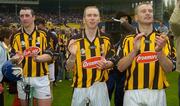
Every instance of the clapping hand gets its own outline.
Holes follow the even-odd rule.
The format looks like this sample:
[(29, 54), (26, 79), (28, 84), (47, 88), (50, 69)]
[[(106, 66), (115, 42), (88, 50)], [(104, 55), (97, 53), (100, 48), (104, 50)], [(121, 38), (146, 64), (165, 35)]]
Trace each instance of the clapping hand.
[(140, 48), (141, 38), (146, 34), (142, 33), (139, 33), (134, 39), (134, 46), (133, 50), (137, 52), (138, 50), (139, 52)]
[(162, 33), (160, 36), (156, 36), (155, 43), (156, 43), (155, 50), (157, 52), (163, 51), (162, 50), (165, 45), (166, 45), (167, 39), (167, 35), (166, 35)]

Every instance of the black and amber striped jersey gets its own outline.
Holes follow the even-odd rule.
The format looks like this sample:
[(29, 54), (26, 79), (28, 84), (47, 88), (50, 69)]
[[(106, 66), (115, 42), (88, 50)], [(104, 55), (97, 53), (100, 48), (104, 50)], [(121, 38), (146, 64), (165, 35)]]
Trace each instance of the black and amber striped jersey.
[(57, 48), (58, 44), (58, 40), (56, 32), (51, 30), (48, 30), (47, 33), (47, 40), (50, 42), (48, 42), (50, 45), (53, 55), (53, 57), (56, 57), (54, 58), (52, 60), (47, 63), (50, 64), (54, 62), (55, 62), (55, 60), (58, 53)]
[(59, 34), (58, 37), (58, 51), (64, 53), (66, 52), (66, 47), (67, 41), (67, 37), (64, 37), (67, 35), (63, 34)]
[[(85, 61), (91, 58), (96, 57), (104, 56), (106, 59), (114, 55), (115, 53), (114, 49), (112, 48), (110, 40), (108, 37), (101, 34), (100, 35), (98, 31), (97, 32), (95, 39), (92, 42), (88, 40), (88, 39), (85, 33), (83, 31), (82, 35), (76, 36), (75, 36), (71, 39), (76, 39), (77, 42), (76, 43), (78, 49), (77, 50), (75, 65), (73, 72), (73, 82), (72, 86), (74, 87), (81, 88), (85, 88), (89, 87), (94, 83), (99, 81), (100, 82), (106, 81), (108, 78), (108, 70), (100, 70), (96, 68), (84, 68), (84, 66), (88, 66), (88, 62), (87, 64), (83, 61)], [(112, 61), (114, 64), (113, 58)]]
[[(145, 36), (141, 39), (140, 46), (141, 44), (139, 52), (135, 58), (134, 59), (131, 65), (127, 68), (126, 73), (125, 89), (127, 90), (138, 89), (142, 89), (146, 88), (153, 89), (162, 89), (168, 87), (169, 85), (166, 78), (165, 73), (163, 70), (163, 69), (158, 61), (157, 54), (155, 51), (155, 45), (156, 47), (155, 41), (155, 37), (158, 36), (158, 33), (154, 31), (149, 35), (146, 38)], [(136, 35), (127, 35), (123, 41), (123, 46), (122, 44), (123, 52), (123, 56), (126, 56), (132, 51), (133, 47), (133, 43), (135, 36)], [(164, 46), (163, 51), (168, 58), (171, 58), (168, 56), (173, 56), (171, 50), (170, 44), (168, 40), (167, 43), (165, 47)]]
[(51, 48), (55, 51), (56, 49), (57, 43), (58, 45), (58, 40), (57, 35), (55, 31), (50, 31), (46, 32), (49, 34), (47, 34), (48, 40), (50, 43)]
[[(27, 34), (23, 28), (22, 28), (14, 35), (13, 42), (11, 46), (12, 46), (12, 54), (16, 54), (16, 52), (21, 52), (19, 53), (23, 54), (24, 50), (28, 49), (27, 48), (35, 46), (40, 48), (40, 51), (38, 55), (47, 54), (51, 55), (52, 57), (52, 51), (48, 40), (47, 39), (47, 33), (44, 31), (40, 30), (35, 27), (33, 33), (32, 31), (31, 35)], [(43, 76), (48, 74), (48, 66), (47, 62), (34, 62), (32, 58), (33, 57), (24, 57), (24, 60), (22, 62), (23, 73), (24, 77), (34, 77)]]

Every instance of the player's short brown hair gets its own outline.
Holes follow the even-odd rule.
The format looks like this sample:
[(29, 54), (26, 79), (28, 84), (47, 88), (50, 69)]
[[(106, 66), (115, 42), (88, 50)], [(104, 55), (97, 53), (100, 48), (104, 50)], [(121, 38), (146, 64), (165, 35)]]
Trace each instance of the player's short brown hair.
[(21, 11), (22, 10), (30, 10), (33, 17), (35, 14), (35, 13), (33, 9), (29, 7), (23, 7), (19, 10)]
[[(84, 9), (84, 13), (83, 16), (84, 18), (86, 14), (86, 10), (92, 8), (97, 9), (99, 12), (99, 9), (95, 6), (88, 6)], [(99, 13), (100, 15), (100, 12)]]
[(142, 3), (136, 6), (134, 12), (135, 15), (137, 15), (139, 7), (143, 5), (151, 5), (152, 7), (152, 4), (148, 2), (142, 2)]

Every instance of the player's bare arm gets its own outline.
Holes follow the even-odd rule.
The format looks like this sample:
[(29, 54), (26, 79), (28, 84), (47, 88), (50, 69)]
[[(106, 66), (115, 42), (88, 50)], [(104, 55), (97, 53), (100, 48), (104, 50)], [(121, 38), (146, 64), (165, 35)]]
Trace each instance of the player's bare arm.
[(117, 65), (118, 66), (118, 70), (121, 72), (125, 71), (126, 68), (131, 64), (134, 59), (134, 58), (137, 54), (140, 48), (140, 43), (141, 39), (144, 35), (144, 33), (141, 33), (137, 35), (134, 39), (134, 45), (133, 49), (127, 56), (122, 58), (123, 59), (120, 59)]
[(70, 55), (66, 63), (66, 66), (67, 70), (72, 69), (74, 65), (76, 57), (77, 49), (76, 40), (73, 39), (69, 42), (68, 49), (70, 53)]
[(44, 55), (39, 55), (33, 56), (34, 61), (37, 62), (48, 62), (52, 60), (52, 57), (48, 54), (42, 54)]
[(156, 36), (156, 41), (155, 39), (156, 45), (155, 50), (157, 53), (157, 57), (160, 63), (160, 64), (165, 72), (171, 72), (173, 69), (173, 64), (171, 60), (164, 54), (162, 50), (165, 46), (167, 42), (167, 36), (163, 34), (159, 35), (161, 36)]

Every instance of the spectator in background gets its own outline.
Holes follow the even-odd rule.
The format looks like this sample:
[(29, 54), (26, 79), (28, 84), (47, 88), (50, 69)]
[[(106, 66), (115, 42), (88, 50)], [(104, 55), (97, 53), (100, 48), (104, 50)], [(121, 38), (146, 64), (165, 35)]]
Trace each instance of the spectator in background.
[(60, 56), (57, 58), (56, 62), (56, 66), (57, 74), (56, 79), (58, 82), (62, 82), (64, 78), (64, 74), (65, 76), (65, 80), (71, 80), (70, 76), (70, 72), (65, 69), (65, 62), (67, 57), (66, 56), (66, 51), (67, 41), (68, 37), (66, 36), (70, 36), (70, 31), (62, 31), (62, 33), (58, 35), (58, 49), (57, 47)]
[[(114, 91), (115, 91), (114, 96), (114, 102), (115, 106), (123, 106), (124, 89), (125, 75), (126, 72), (125, 71), (123, 72), (119, 72), (116, 66), (109, 72), (109, 80), (108, 78), (107, 83), (108, 91), (110, 99), (111, 100), (113, 92)], [(131, 24), (132, 20), (131, 22), (131, 17), (127, 14), (123, 12), (121, 12), (121, 11), (117, 13), (115, 18), (114, 21), (120, 22), (120, 24), (119, 28), (116, 28), (120, 30), (119, 31), (118, 33), (111, 34), (112, 36), (112, 40), (113, 38), (115, 39), (114, 35), (115, 36), (116, 36), (120, 37), (116, 39), (120, 40), (114, 44), (115, 46), (116, 51), (116, 55), (121, 58), (122, 58), (122, 51), (121, 47), (122, 45), (122, 41), (125, 36), (126, 35), (130, 33), (135, 33), (135, 29)]]

